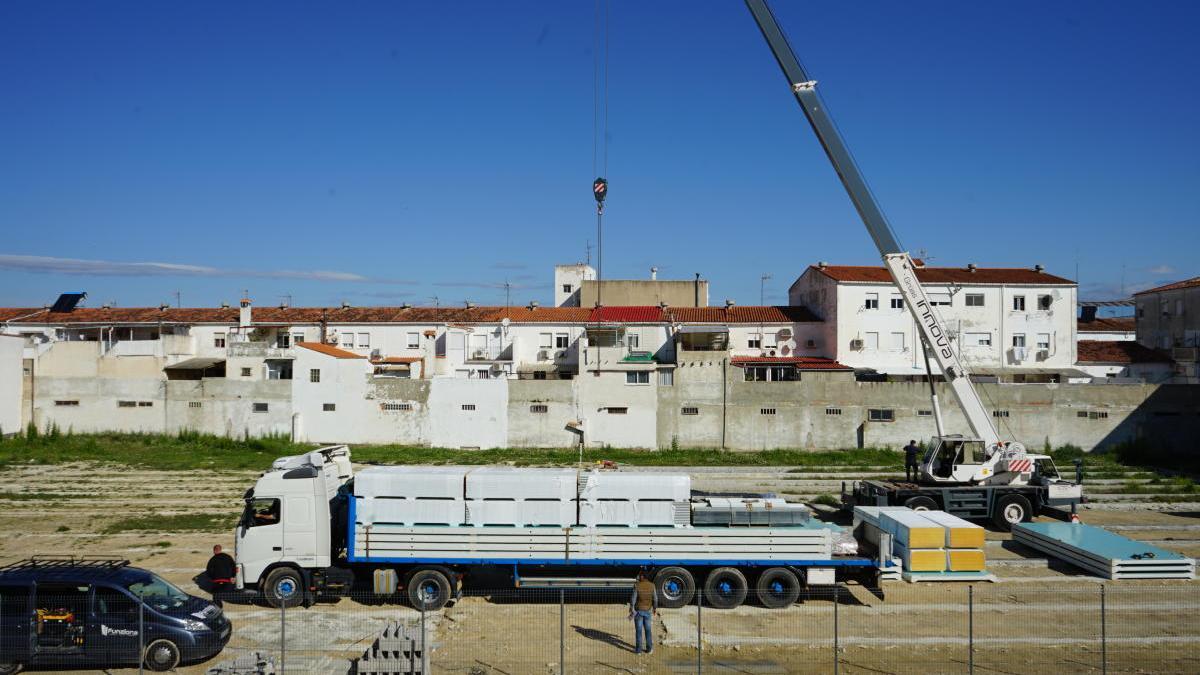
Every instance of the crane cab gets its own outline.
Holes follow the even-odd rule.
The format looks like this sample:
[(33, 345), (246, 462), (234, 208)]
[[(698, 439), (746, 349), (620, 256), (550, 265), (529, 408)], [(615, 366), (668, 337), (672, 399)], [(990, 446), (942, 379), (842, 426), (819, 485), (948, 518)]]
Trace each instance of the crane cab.
[(985, 440), (959, 435), (933, 436), (923, 459), (921, 470), (923, 480), (928, 483), (945, 484), (966, 484), (983, 482), (993, 473), (988, 461), (990, 454)]

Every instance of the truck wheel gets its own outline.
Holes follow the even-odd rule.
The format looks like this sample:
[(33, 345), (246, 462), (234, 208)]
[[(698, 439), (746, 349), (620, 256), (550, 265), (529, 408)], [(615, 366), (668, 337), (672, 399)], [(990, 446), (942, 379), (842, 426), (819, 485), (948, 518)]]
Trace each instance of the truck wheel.
[(693, 599), (695, 592), (695, 582), (691, 573), (686, 569), (679, 567), (667, 567), (659, 570), (655, 575), (653, 580), (659, 600), (659, 606), (665, 608), (677, 608), (685, 606)]
[(163, 639), (152, 641), (146, 648), (143, 660), (146, 669), (156, 672), (163, 672), (173, 670), (177, 667), (180, 661), (180, 650), (173, 642)]
[(453, 588), (448, 578), (440, 570), (426, 569), (413, 573), (407, 582), (407, 593), (411, 606), (416, 609), (426, 611), (435, 611), (442, 608), (451, 599)]
[(290, 567), (279, 567), (270, 572), (261, 586), (261, 593), (266, 603), (273, 608), (287, 607), (289, 608), (296, 607), (303, 603), (305, 598), (305, 590), (303, 576), (298, 570)]
[(997, 501), (993, 517), (993, 523), (1002, 531), (1010, 531), (1015, 524), (1032, 521), (1032, 508), (1029, 502), (1022, 494), (1009, 494), (1002, 497)]
[(748, 593), (748, 586), (746, 578), (737, 568), (723, 567), (712, 570), (706, 578), (704, 588), (705, 598), (712, 607), (720, 609), (729, 609), (739, 606), (745, 599)]
[(796, 602), (800, 593), (800, 585), (799, 580), (795, 573), (785, 568), (776, 567), (766, 570), (759, 577), (756, 584), (756, 596), (764, 607), (771, 609), (778, 609), (790, 606)]
[(938, 510), (938, 503), (933, 499), (926, 496), (914, 496), (905, 501), (905, 506), (914, 511), (927, 511)]

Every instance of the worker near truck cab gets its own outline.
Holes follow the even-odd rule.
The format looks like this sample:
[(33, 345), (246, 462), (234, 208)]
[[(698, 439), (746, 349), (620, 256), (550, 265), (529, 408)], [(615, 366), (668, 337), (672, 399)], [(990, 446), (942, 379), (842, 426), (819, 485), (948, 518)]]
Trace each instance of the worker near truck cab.
[(904, 447), (906, 480), (911, 481), (918, 479), (920, 475), (919, 460), (920, 450), (915, 440), (910, 440), (908, 445)]
[(634, 620), (635, 636), (635, 655), (644, 652), (648, 654), (653, 653), (652, 622), (653, 615), (658, 613), (656, 588), (644, 571), (639, 571), (630, 603), (630, 618)]
[(219, 596), (234, 589), (234, 582), (236, 574), (236, 566), (233, 558), (222, 550), (222, 546), (218, 544), (213, 546), (213, 554), (206, 566), (206, 573), (212, 585), (211, 593), (214, 603), (219, 607), (223, 606)]

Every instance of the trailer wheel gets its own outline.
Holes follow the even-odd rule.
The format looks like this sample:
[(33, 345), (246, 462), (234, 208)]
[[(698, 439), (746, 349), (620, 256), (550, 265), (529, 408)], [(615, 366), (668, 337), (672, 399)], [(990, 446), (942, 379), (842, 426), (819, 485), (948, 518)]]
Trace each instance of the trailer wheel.
[(764, 607), (771, 609), (778, 609), (790, 606), (798, 600), (800, 592), (800, 584), (797, 575), (789, 569), (777, 567), (764, 571), (759, 577), (756, 584), (756, 596)]
[(657, 571), (653, 580), (659, 599), (659, 606), (666, 608), (677, 608), (685, 606), (693, 599), (695, 592), (695, 582), (691, 573), (686, 569), (679, 567), (666, 567)]
[(748, 583), (742, 572), (735, 568), (727, 567), (721, 567), (711, 571), (706, 578), (704, 588), (705, 598), (712, 607), (720, 609), (729, 609), (742, 605), (748, 593)]
[(289, 567), (280, 567), (271, 571), (260, 586), (262, 596), (267, 604), (273, 608), (286, 607), (290, 608), (300, 606), (305, 600), (306, 593), (303, 575), (296, 569)]
[(1010, 531), (1014, 525), (1032, 520), (1032, 508), (1029, 501), (1021, 494), (1009, 494), (1002, 497), (997, 501), (993, 517), (994, 524), (1002, 531)]
[(435, 611), (444, 607), (451, 598), (453, 591), (452, 584), (445, 574), (440, 571), (432, 569), (418, 570), (410, 576), (407, 585), (407, 593), (410, 604), (413, 608), (424, 611)]
[(938, 510), (938, 505), (935, 500), (930, 497), (924, 496), (914, 496), (905, 501), (905, 506), (914, 511), (927, 511)]
[(152, 641), (147, 647), (144, 654), (143, 661), (145, 668), (154, 672), (164, 672), (174, 670), (180, 663), (180, 650), (173, 642), (163, 639)]

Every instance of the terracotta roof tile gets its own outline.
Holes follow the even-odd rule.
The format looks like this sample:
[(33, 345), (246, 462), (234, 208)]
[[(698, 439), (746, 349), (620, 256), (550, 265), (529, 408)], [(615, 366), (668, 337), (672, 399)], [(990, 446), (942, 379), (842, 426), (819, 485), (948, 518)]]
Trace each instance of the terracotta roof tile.
[(1077, 331), (1081, 333), (1090, 332), (1133, 332), (1136, 328), (1136, 319), (1133, 317), (1097, 317), (1091, 321), (1078, 320)]
[(353, 353), (334, 346), (315, 342), (298, 342), (295, 346), (304, 348), (324, 354), (335, 358), (344, 359), (365, 359), (365, 356)]
[(425, 359), (422, 357), (408, 357), (391, 356), (377, 359), (371, 359), (371, 364), (410, 364), (420, 362)]
[(1158, 351), (1150, 349), (1134, 341), (1108, 341), (1080, 340), (1077, 344), (1077, 363), (1168, 363), (1172, 361), (1169, 357)]
[(730, 363), (735, 366), (743, 367), (747, 365), (794, 365), (797, 369), (808, 370), (849, 371), (853, 369), (834, 360), (820, 357), (764, 357), (736, 356), (731, 358)]
[(594, 323), (664, 323), (667, 319), (662, 309), (656, 306), (602, 306), (591, 310), (588, 321)]
[[(917, 267), (917, 278), (923, 283), (995, 284), (1062, 285), (1075, 285), (1073, 281), (1045, 272), (1039, 272), (1031, 268), (993, 268), (979, 267), (972, 271), (964, 267), (955, 268), (947, 267)], [(827, 265), (823, 267), (814, 265), (809, 268), (821, 273), (834, 280), (844, 282), (861, 282), (892, 283), (891, 276), (885, 267), (861, 266), (839, 266)]]
[(736, 306), (730, 307), (701, 307), (697, 308), (669, 307), (666, 312), (675, 323), (721, 324), (740, 324), (811, 322), (820, 322), (821, 320), (804, 306)]
[(1141, 291), (1134, 294), (1135, 296), (1144, 294), (1183, 289), (1189, 288), (1200, 287), (1200, 276), (1188, 279)]

